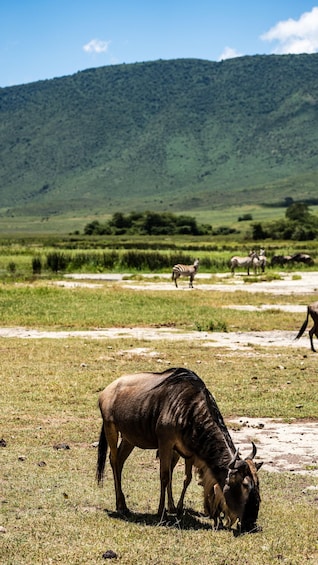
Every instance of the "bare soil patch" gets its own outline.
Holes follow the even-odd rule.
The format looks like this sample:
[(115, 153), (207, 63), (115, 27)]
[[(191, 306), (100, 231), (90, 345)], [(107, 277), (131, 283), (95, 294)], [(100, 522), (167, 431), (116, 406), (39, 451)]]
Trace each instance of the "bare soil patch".
[(228, 422), (235, 445), (239, 446), (242, 456), (247, 456), (251, 450), (251, 441), (254, 441), (258, 449), (257, 457), (264, 461), (264, 470), (277, 472), (282, 471), (287, 471), (298, 474), (309, 474), (318, 478), (318, 423), (314, 422), (292, 421), (291, 423), (287, 423), (281, 420), (275, 420), (267, 418), (245, 418), (233, 420)]

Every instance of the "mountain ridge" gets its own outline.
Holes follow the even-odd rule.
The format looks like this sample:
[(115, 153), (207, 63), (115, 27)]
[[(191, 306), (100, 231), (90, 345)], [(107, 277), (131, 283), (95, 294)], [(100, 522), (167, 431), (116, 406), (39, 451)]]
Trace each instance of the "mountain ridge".
[(273, 202), (289, 197), (304, 199), (314, 196), (318, 177), (318, 155), (316, 150), (318, 138), (318, 54), (310, 55), (257, 55), (216, 62), (193, 59), (162, 60), (89, 69), (69, 76), (0, 89), (0, 196), (0, 214), (39, 215), (74, 213), (80, 210), (109, 212), (148, 209), (186, 211), (212, 207), (216, 208), (254, 201), (258, 203)]

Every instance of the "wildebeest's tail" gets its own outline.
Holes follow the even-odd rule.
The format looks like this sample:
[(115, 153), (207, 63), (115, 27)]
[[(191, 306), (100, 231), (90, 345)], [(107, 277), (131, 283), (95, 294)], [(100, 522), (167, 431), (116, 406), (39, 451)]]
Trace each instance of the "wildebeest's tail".
[(98, 482), (99, 483), (103, 481), (104, 472), (106, 460), (106, 457), (108, 445), (104, 430), (104, 425), (102, 425), (99, 441), (98, 450), (97, 468), (96, 471), (96, 478)]
[(300, 338), (303, 334), (306, 329), (307, 325), (308, 325), (309, 313), (309, 307), (307, 307), (307, 316), (297, 335), (295, 338), (295, 340)]

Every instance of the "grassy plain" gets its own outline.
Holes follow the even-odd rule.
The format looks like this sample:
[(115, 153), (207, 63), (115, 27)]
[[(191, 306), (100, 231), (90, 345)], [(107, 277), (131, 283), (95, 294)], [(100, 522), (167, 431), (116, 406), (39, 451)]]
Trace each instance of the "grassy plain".
[[(96, 448), (92, 446), (98, 439), (101, 421), (97, 406), (98, 392), (123, 372), (160, 371), (172, 366), (186, 366), (198, 373), (213, 393), (226, 420), (233, 416), (317, 419), (317, 384), (316, 357), (309, 350), (253, 347), (249, 352), (205, 347), (198, 343), (125, 339), (34, 339), (2, 338), (0, 344), (0, 437), (6, 441), (6, 447), (0, 447), (0, 528), (0, 557), (4, 565), (81, 564), (104, 563), (103, 554), (108, 550), (115, 551), (121, 564), (181, 565), (199, 561), (204, 565), (268, 565), (283, 563), (291, 565), (316, 564), (318, 560), (317, 531), (317, 492), (307, 487), (318, 487), (318, 479), (311, 476), (260, 471), (262, 502), (259, 519), (262, 532), (235, 538), (228, 532), (213, 532), (210, 522), (202, 516), (202, 489), (193, 481), (187, 493), (185, 513), (180, 520), (170, 516), (168, 523), (160, 524), (156, 515), (159, 496), (159, 471), (154, 452), (134, 451), (124, 469), (124, 488), (132, 515), (128, 521), (116, 516), (113, 483), (109, 464), (103, 489), (95, 484)], [(96, 288), (71, 288), (56, 286), (56, 278), (15, 277), (5, 274), (0, 285), (1, 327), (21, 326), (51, 330), (165, 325), (188, 330), (209, 330), (213, 323), (231, 331), (283, 329), (295, 331), (303, 321), (304, 315), (277, 311), (245, 312), (221, 308), (219, 292), (175, 292), (135, 291), (121, 288), (118, 283), (106, 282)], [(222, 306), (248, 303), (252, 305), (275, 303), (275, 297), (260, 293), (252, 294), (243, 292), (222, 293)], [(177, 499), (183, 479), (183, 466), (179, 464), (173, 480)], [(306, 305), (313, 297), (299, 295), (296, 302)], [(281, 296), (280, 303), (293, 304), (293, 296)], [(67, 444), (70, 449), (54, 449), (55, 444)], [(5, 261), (13, 259), (8, 252)]]
[[(119, 562), (125, 564), (189, 564), (199, 559), (202, 564), (229, 565), (269, 565), (280, 562), (298, 565), (317, 563), (318, 549), (316, 544), (317, 502), (314, 492), (306, 488), (318, 484), (318, 480), (306, 475), (299, 476), (288, 473), (273, 474), (261, 471), (262, 502), (259, 520), (262, 531), (235, 539), (229, 532), (214, 532), (208, 520), (199, 516), (202, 509), (202, 490), (194, 480), (187, 493), (185, 513), (179, 521), (171, 517), (169, 523), (160, 525), (155, 515), (159, 496), (159, 471), (154, 452), (135, 451), (129, 459), (124, 471), (124, 486), (129, 506), (133, 513), (130, 521), (122, 520), (114, 513), (115, 503), (111, 471), (108, 465), (103, 490), (97, 487), (95, 481), (96, 449), (92, 444), (98, 440), (101, 421), (97, 406), (98, 392), (123, 372), (143, 370), (162, 370), (169, 366), (187, 365), (198, 373), (214, 393), (224, 416), (272, 416), (288, 418), (299, 415), (295, 405), (300, 402), (305, 406), (304, 417), (315, 416), (316, 358), (277, 350), (266, 352), (257, 347), (252, 355), (219, 350), (211, 352), (206, 348), (185, 343), (145, 342), (137, 343), (146, 350), (142, 355), (135, 351), (136, 340), (112, 341), (81, 339), (30, 340), (4, 339), (1, 345), (1, 437), (7, 441), (7, 447), (1, 447), (1, 524), (7, 532), (0, 534), (0, 552), (5, 565), (29, 565), (48, 563), (103, 563), (102, 554), (110, 549), (117, 553)], [(181, 489), (183, 473), (179, 464), (174, 481), (176, 498)], [(58, 443), (66, 443), (70, 449), (53, 449)], [(285, 365), (286, 371), (280, 370), (278, 365)]]
[[(1, 236), (39, 237), (60, 234), (61, 236), (73, 233), (76, 231), (83, 233), (85, 225), (94, 220), (98, 220), (101, 224), (111, 219), (111, 214), (99, 213), (94, 214), (84, 211), (80, 214), (69, 214), (53, 215), (48, 218), (44, 219), (38, 216), (18, 216), (8, 217), (2, 216), (0, 224), (0, 232)], [(208, 208), (196, 209), (194, 213), (187, 210), (181, 212), (195, 217), (199, 224), (211, 224), (214, 230), (222, 226), (226, 226), (237, 230), (235, 237), (243, 242), (247, 234), (251, 233), (251, 227), (254, 222), (265, 222), (277, 220), (285, 218), (285, 208), (273, 207), (265, 207), (260, 205), (254, 204), (237, 205), (229, 206), (222, 208)], [(249, 213), (253, 220), (239, 221), (239, 218)], [(316, 215), (318, 212), (318, 206), (310, 206), (310, 211)]]

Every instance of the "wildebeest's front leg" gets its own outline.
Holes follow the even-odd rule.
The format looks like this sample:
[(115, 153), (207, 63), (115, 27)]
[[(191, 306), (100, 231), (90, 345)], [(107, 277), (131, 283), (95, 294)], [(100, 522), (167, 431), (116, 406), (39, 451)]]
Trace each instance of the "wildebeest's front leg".
[(133, 449), (133, 445), (123, 439), (122, 440), (119, 447), (117, 447), (118, 441), (118, 431), (116, 427), (113, 423), (105, 424), (105, 429), (109, 447), (110, 449), (110, 461), (113, 473), (116, 497), (116, 508), (118, 513), (127, 514), (129, 511), (127, 507), (121, 485), (121, 479), (122, 469), (125, 461)]
[(177, 513), (179, 514), (182, 512), (184, 504), (184, 499), (186, 492), (187, 489), (190, 483), (191, 483), (192, 477), (193, 458), (188, 458), (186, 459), (185, 460), (185, 475), (183, 485), (183, 489), (181, 493), (180, 498), (177, 505)]
[(175, 464), (173, 466), (174, 456), (173, 448), (169, 445), (159, 445), (160, 473), (160, 498), (158, 510), (158, 514), (161, 518), (163, 516), (165, 509), (165, 494), (167, 489), (168, 501), (168, 511), (175, 514), (176, 510), (174, 503), (172, 493), (172, 471)]

